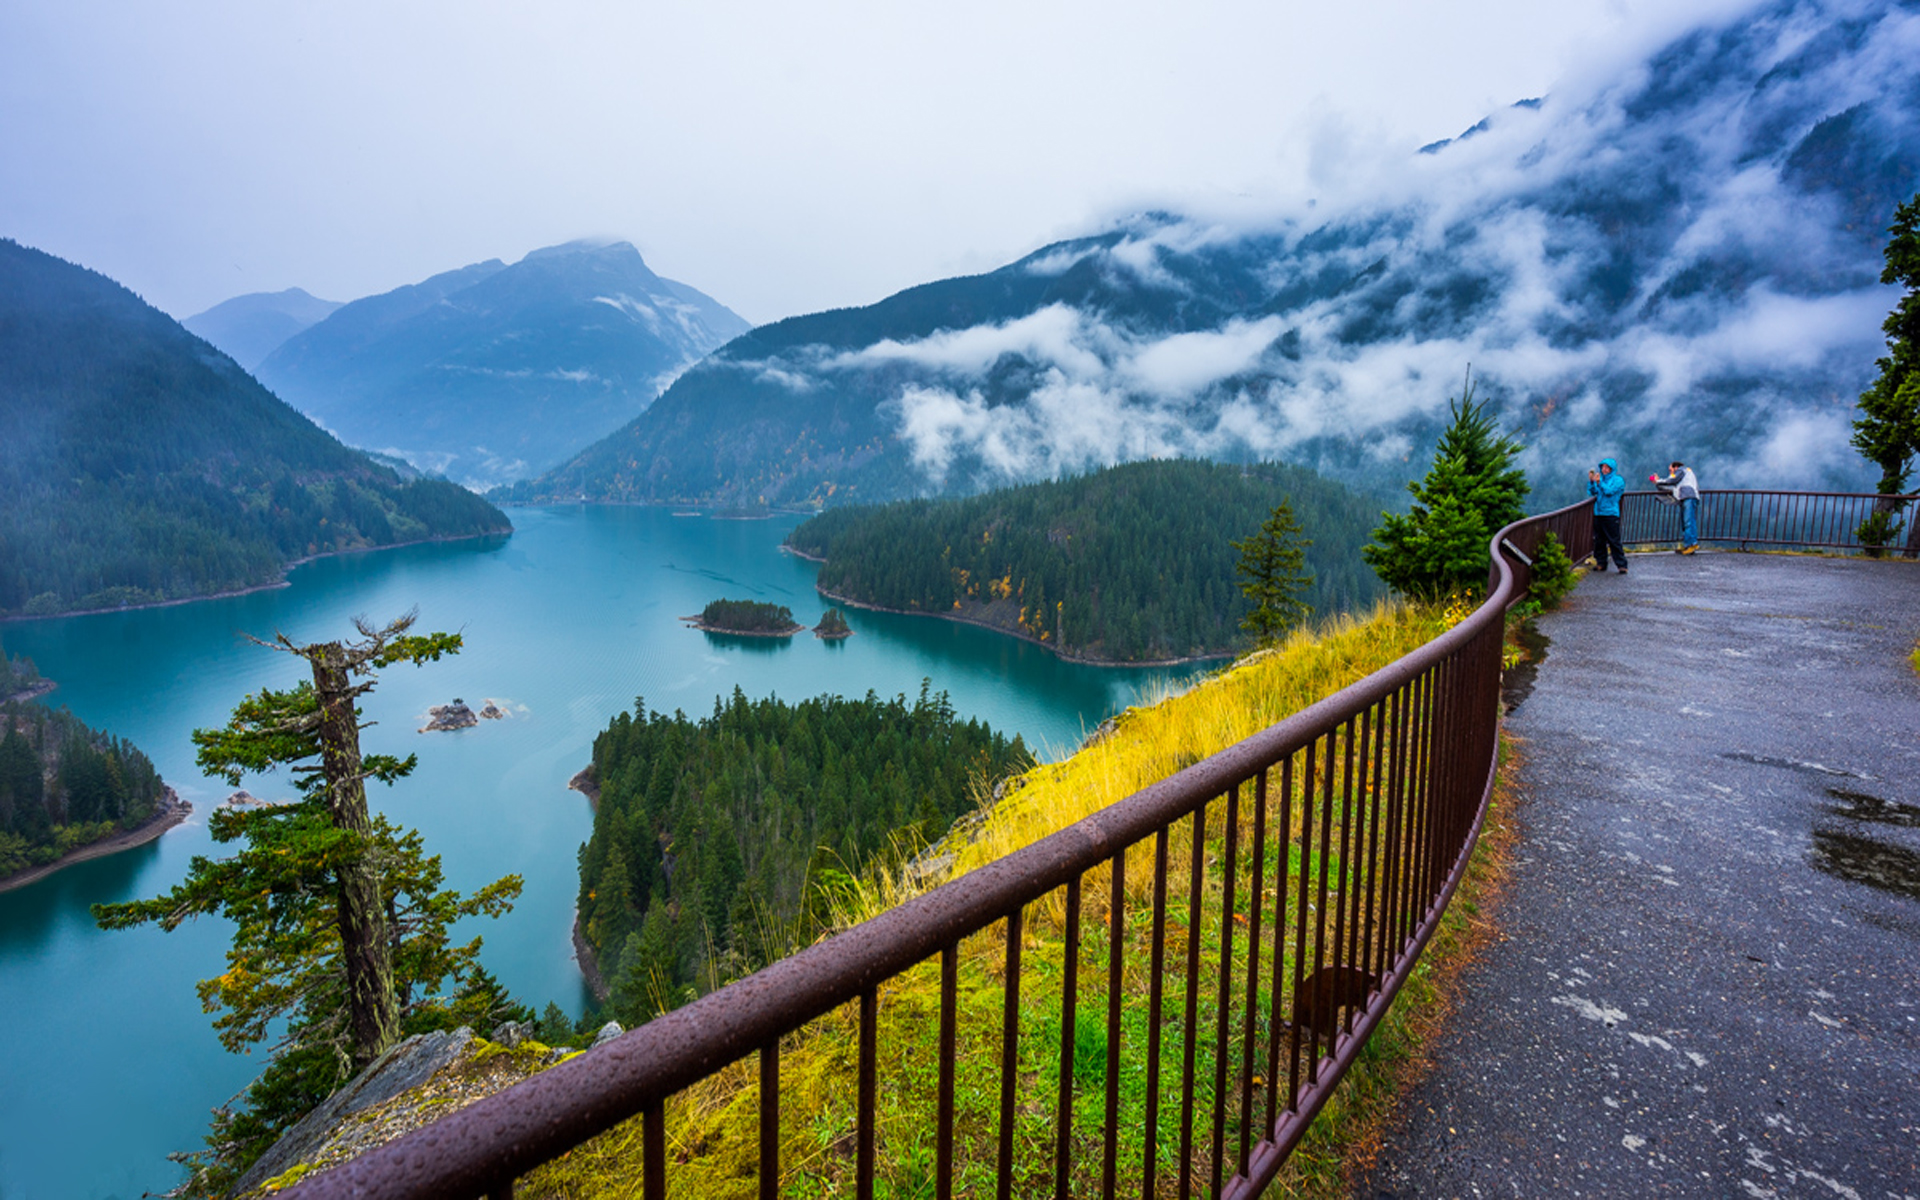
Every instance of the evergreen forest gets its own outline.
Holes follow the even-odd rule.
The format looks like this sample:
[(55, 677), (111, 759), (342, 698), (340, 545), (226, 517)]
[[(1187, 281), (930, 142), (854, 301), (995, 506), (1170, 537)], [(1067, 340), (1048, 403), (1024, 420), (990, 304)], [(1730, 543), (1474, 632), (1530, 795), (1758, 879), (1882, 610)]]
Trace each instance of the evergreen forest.
[(1035, 639), (1066, 657), (1105, 662), (1146, 662), (1231, 654), (1251, 644), (1241, 626), (1250, 606), (1236, 579), (1236, 541), (1256, 533), (1276, 505), (1286, 499), (1309, 540), (1305, 563), (1312, 577), (1303, 597), (1318, 614), (1349, 611), (1371, 603), (1384, 589), (1359, 557), (1378, 512), (1377, 503), (1306, 468), (1276, 463), (1241, 465), (1189, 460), (1130, 463), (1079, 476), (956, 499), (900, 501), (880, 506), (832, 509), (799, 525), (787, 543), (802, 554), (824, 560), (816, 585), (831, 598), (892, 609), (963, 617)]
[(157, 811), (165, 787), (148, 757), (121, 739), (92, 730), (66, 710), (53, 710), (37, 703), (0, 703), (0, 878), (53, 861), (74, 849), (143, 823)]
[(613, 1013), (630, 1025), (780, 957), (810, 939), (824, 924), (825, 897), (880, 856), (909, 852), (941, 836), (993, 781), (1031, 765), (1021, 738), (1007, 739), (977, 720), (958, 720), (945, 693), (930, 694), (925, 684), (916, 700), (823, 696), (793, 704), (770, 698), (750, 702), (739, 689), (698, 721), (648, 710), (642, 698), (595, 739), (592, 768), (600, 789), (591, 838), (580, 850), (579, 929), (610, 981)]
[(718, 599), (707, 603), (698, 619), (700, 627), (711, 631), (762, 634), (790, 634), (804, 628), (795, 621), (789, 607), (756, 601)]
[(511, 530), (506, 517), (486, 501), (442, 479), (407, 480), (340, 443), (263, 388), (228, 358), (113, 281), (49, 255), (0, 238), (0, 512), (0, 614), (43, 615), (196, 596), (274, 582), (290, 562), (322, 553)]

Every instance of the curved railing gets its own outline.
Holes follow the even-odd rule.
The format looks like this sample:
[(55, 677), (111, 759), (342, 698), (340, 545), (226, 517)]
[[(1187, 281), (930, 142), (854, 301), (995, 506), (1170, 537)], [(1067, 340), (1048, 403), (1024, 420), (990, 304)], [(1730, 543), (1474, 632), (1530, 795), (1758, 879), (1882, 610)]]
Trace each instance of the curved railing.
[[(936, 1089), (927, 1116), (937, 1145), (930, 1170), (937, 1195), (951, 1196), (956, 1165), (955, 1092), (958, 959), (963, 938), (995, 937), (1005, 953), (994, 1138), (969, 1125), (974, 1160), (993, 1159), (1000, 1196), (1037, 1193), (1112, 1196), (1122, 1176), (1153, 1196), (1167, 1179), (1218, 1197), (1256, 1196), (1274, 1177), (1403, 986), (1460, 881), (1485, 816), (1496, 769), (1504, 611), (1524, 594), (1542, 537), (1552, 531), (1576, 559), (1590, 552), (1590, 501), (1506, 527), (1495, 538), (1488, 600), (1450, 631), (1360, 682), (1080, 822), (300, 1185), (287, 1194), (305, 1197), (510, 1197), (516, 1179), (620, 1123), (641, 1118), (642, 1194), (653, 1200), (668, 1195), (667, 1103), (680, 1091), (750, 1055), (758, 1055), (759, 1194), (772, 1197), (780, 1185), (780, 1039), (841, 1006), (858, 1006), (858, 1058), (847, 1079), (855, 1108), (847, 1180), (856, 1196), (871, 1197), (876, 1177), (877, 1045), (885, 982), (937, 959), (942, 977)], [(1021, 1038), (1036, 1038), (1036, 1017), (1021, 1005), (1021, 981), (1050, 952), (1062, 996), (1042, 1041), (1058, 1037), (1058, 1076), (1049, 1083), (1019, 1069)], [(1105, 986), (1104, 1098), (1075, 1079), (1083, 975)], [(1145, 961), (1145, 1044), (1123, 1044), (1124, 979)], [(1028, 947), (1022, 924), (1039, 901), (1063, 916), (1059, 939)], [(1122, 1049), (1131, 1079), (1145, 1072), (1145, 1118), (1121, 1128)], [(1014, 1144), (1015, 1111), (1047, 1114), (1050, 1145)], [(1185, 870), (1168, 867), (1184, 849)]]

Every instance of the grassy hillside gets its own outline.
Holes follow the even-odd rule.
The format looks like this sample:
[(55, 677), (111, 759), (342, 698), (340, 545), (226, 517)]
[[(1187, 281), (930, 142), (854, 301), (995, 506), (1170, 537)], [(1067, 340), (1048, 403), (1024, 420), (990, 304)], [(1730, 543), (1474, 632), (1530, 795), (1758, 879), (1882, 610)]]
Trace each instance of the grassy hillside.
[(0, 240), (0, 512), (0, 616), (112, 607), (208, 594), (274, 582), (289, 562), (314, 554), (511, 530), (505, 515), (482, 499), (447, 482), (421, 479), (408, 482), (331, 437), (260, 386), (228, 358), (106, 277), (7, 240)]
[[(1364, 620), (1339, 620), (1245, 661), (1181, 695), (1123, 714), (1109, 731), (1063, 762), (1036, 767), (1017, 779), (975, 832), (941, 856), (843, 892), (839, 921), (849, 925), (967, 869), (1030, 843), (1362, 677), (1437, 635), (1462, 613), (1385, 607)], [(880, 990), (878, 1162), (884, 1196), (932, 1195), (939, 964), (927, 962)], [(851, 1188), (858, 1008), (851, 1006), (814, 1023), (781, 1045), (783, 1195), (843, 1194)], [(1064, 906), (1058, 894), (1029, 907), (1024, 930), (1015, 1194), (1049, 1194), (1061, 1039), (1060, 1006)], [(998, 1087), (994, 1071), (969, 1069), (998, 1061), (1003, 997), (1004, 930), (997, 926), (963, 944), (960, 952), (956, 1155), (959, 1194), (990, 1194), (996, 1152)], [(731, 1067), (675, 1099), (667, 1108), (670, 1186), (680, 1194), (720, 1197), (753, 1196), (758, 1138), (756, 1066), (752, 1060)], [(1425, 1004), (1430, 958), (1289, 1166), (1277, 1194), (1332, 1194), (1338, 1190), (1341, 1160), (1380, 1107)], [(1106, 1061), (1105, 1004), (1109, 894), (1102, 872), (1084, 881), (1078, 1015), (1072, 1056), (1075, 1096), (1074, 1195), (1098, 1191)], [(1122, 922), (1127, 943), (1123, 1014), (1120, 1129), (1140, 1129), (1146, 1120), (1145, 1045), (1152, 892), (1149, 843), (1130, 859)], [(1169, 907), (1163, 1054), (1157, 1142), (1162, 1165), (1179, 1159), (1180, 1131), (1178, 1015), (1186, 1001), (1182, 964), (1190, 937), (1200, 940), (1203, 965), (1217, 962), (1223, 898), (1216, 883), (1205, 892), (1200, 924), (1190, 929), (1184, 903)], [(641, 1131), (634, 1121), (524, 1179), (529, 1194), (591, 1197), (636, 1195), (641, 1177)], [(1210, 984), (1196, 991), (1199, 1128), (1210, 1129), (1216, 1010)], [(1172, 830), (1169, 878), (1185, 879), (1189, 836), (1186, 822)], [(1123, 1153), (1119, 1166), (1121, 1193), (1141, 1193), (1141, 1162)], [(1221, 854), (1220, 808), (1215, 805), (1207, 843), (1209, 861)], [(1207, 1135), (1199, 1134), (1195, 1157), (1204, 1181)], [(1470, 896), (1450, 919), (1456, 933), (1472, 905)], [(1237, 1071), (1241, 1049), (1236, 1031), (1228, 1053)]]

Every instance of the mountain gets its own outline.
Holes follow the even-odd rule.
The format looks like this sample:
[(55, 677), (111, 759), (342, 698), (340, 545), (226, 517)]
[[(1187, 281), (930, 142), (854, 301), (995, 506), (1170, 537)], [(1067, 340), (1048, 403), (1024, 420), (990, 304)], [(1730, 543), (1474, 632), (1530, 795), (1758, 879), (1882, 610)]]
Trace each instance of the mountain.
[(806, 505), (978, 490), (1142, 457), (1281, 458), (1370, 486), (1390, 486), (1418, 473), (1471, 366), (1500, 417), (1531, 449), (1523, 461), (1548, 499), (1578, 499), (1579, 466), (1609, 454), (1639, 470), (1684, 457), (1707, 486), (1866, 486), (1870, 474), (1847, 444), (1853, 401), (1882, 349), (1879, 325), (1896, 294), (1877, 282), (1887, 221), (1920, 179), (1920, 11), (1898, 0), (1771, 0), (1723, 23), (1695, 29), (1610, 77), (1499, 111), (1463, 135), (1396, 158), (1338, 198), (1255, 220), (1153, 214), (1038, 251), (995, 272), (917, 286), (869, 307), (802, 316), (752, 330), (687, 372), (642, 416), (557, 469), (500, 494), (514, 500), (580, 498)]
[(297, 287), (274, 293), (252, 293), (236, 297), (182, 321), (182, 325), (232, 358), (249, 372), (285, 341), (327, 317), (341, 306), (340, 302), (319, 299)]
[(474, 494), (443, 480), (407, 481), (332, 438), (271, 394), (229, 358), (109, 278), (9, 240), (0, 240), (0, 513), (0, 615), (41, 614), (189, 597), (273, 582), (295, 559), (330, 552), (511, 530), (505, 515)]
[(576, 242), (532, 252), (511, 266), (492, 259), (347, 305), (279, 346), (257, 368), (263, 383), (349, 443), (403, 457), (420, 467), (477, 486), (513, 480), (553, 465), (639, 414), (679, 371), (750, 326), (703, 292), (653, 274), (632, 244)]

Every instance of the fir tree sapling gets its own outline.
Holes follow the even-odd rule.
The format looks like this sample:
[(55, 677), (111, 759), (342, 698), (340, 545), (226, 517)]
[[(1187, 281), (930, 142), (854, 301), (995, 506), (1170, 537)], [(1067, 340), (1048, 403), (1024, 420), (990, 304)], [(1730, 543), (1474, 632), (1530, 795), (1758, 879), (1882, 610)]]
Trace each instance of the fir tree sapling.
[(1523, 504), (1529, 489), (1524, 472), (1513, 464), (1523, 446), (1499, 432), (1484, 402), (1476, 404), (1470, 370), (1461, 398), (1451, 403), (1452, 420), (1436, 447), (1433, 463), (1424, 479), (1407, 485), (1415, 501), (1408, 514), (1384, 514), (1374, 533), (1375, 542), (1363, 548), (1362, 555), (1384, 582), (1403, 595), (1432, 600), (1454, 593), (1476, 593), (1484, 588), (1491, 567), (1489, 545), (1493, 533), (1524, 516)]
[(1310, 546), (1286, 499), (1280, 500), (1256, 534), (1244, 540), (1230, 543), (1240, 556), (1237, 566), (1241, 589), (1253, 606), (1241, 625), (1263, 648), (1272, 645), (1287, 631), (1312, 613), (1303, 597), (1312, 583), (1312, 575), (1304, 568), (1306, 547)]

